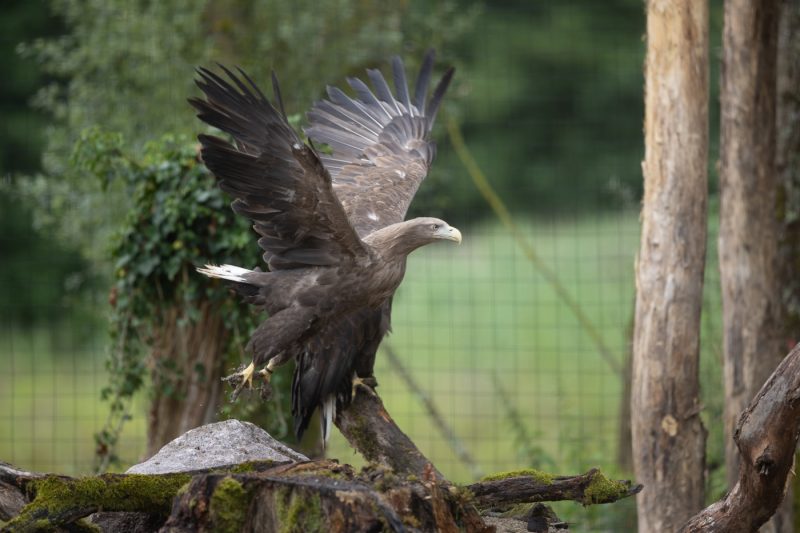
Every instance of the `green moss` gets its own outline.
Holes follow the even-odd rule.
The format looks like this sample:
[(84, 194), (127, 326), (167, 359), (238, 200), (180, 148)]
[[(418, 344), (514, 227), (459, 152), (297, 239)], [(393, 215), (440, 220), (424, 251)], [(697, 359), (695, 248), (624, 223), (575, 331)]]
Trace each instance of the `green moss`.
[(495, 481), (515, 477), (527, 476), (534, 478), (535, 481), (541, 484), (551, 484), (555, 477), (554, 475), (534, 469), (523, 469), (497, 473), (486, 476), (480, 480), (483, 481)]
[(30, 483), (35, 494), (34, 500), (25, 507), (19, 515), (9, 522), (8, 527), (23, 530), (31, 530), (52, 529), (70, 516), (69, 510), (84, 509), (88, 512), (97, 511), (139, 511), (143, 510), (153, 513), (168, 514), (171, 508), (172, 500), (181, 486), (189, 482), (190, 476), (185, 474), (115, 476), (106, 474), (102, 476), (73, 479), (66, 479), (56, 476), (48, 476)]
[(583, 504), (588, 505), (602, 503), (609, 503), (615, 501), (628, 494), (628, 488), (627, 484), (619, 481), (610, 480), (601, 472), (597, 470), (584, 492), (584, 499)]
[(534, 504), (528, 503), (522, 503), (513, 505), (509, 508), (504, 510), (501, 514), (502, 517), (509, 518), (514, 518), (521, 519), (526, 518)]
[(279, 523), (279, 533), (309, 533), (325, 531), (325, 522), (322, 512), (322, 506), (319, 494), (315, 493), (308, 495), (302, 495), (288, 488), (279, 488), (275, 494), (275, 507)]
[(179, 487), (175, 494), (175, 496), (181, 496), (187, 493), (189, 488), (190, 482), (185, 483)]
[(236, 465), (229, 469), (229, 472), (236, 474), (243, 474), (263, 471), (275, 465), (277, 461), (269, 460), (261, 460), (259, 461), (249, 461)]
[(454, 495), (455, 501), (459, 503), (460, 506), (476, 505), (475, 497), (473, 493), (469, 488), (462, 486), (452, 486), (449, 491)]
[(77, 521), (71, 526), (70, 530), (71, 532), (94, 533), (100, 533), (102, 532), (101, 528), (96, 525), (85, 519), (82, 519)]
[(226, 533), (240, 531), (245, 522), (251, 497), (249, 493), (240, 482), (231, 477), (226, 477), (217, 484), (211, 497), (209, 510), (214, 530)]
[(380, 492), (385, 493), (399, 485), (400, 482), (396, 475), (390, 471), (386, 471), (374, 484), (374, 488)]
[(378, 451), (380, 448), (375, 433), (367, 420), (359, 416), (356, 421), (350, 432), (350, 436), (356, 441), (356, 447), (365, 459), (369, 461), (378, 457)]
[(317, 468), (315, 469), (302, 470), (296, 471), (292, 471), (292, 477), (307, 478), (322, 478), (339, 479), (339, 480), (348, 478), (343, 472), (334, 472), (327, 468)]

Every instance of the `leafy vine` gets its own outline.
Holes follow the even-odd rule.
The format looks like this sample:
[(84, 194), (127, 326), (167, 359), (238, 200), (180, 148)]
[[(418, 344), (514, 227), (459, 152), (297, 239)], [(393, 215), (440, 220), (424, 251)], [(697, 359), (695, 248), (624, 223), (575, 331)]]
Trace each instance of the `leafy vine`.
[[(229, 207), (230, 200), (216, 185), (213, 178), (199, 161), (196, 146), (186, 137), (168, 135), (148, 144), (141, 156), (133, 157), (127, 152), (122, 136), (93, 128), (83, 132), (71, 158), (74, 166), (102, 181), (103, 187), (123, 187), (130, 201), (130, 208), (113, 241), (110, 254), (114, 262), (114, 282), (109, 294), (111, 347), (108, 362), (109, 382), (102, 390), (102, 399), (109, 401), (109, 413), (104, 427), (95, 435), (97, 467), (102, 472), (119, 459), (115, 451), (125, 422), (131, 418), (132, 399), (148, 382), (164, 394), (180, 395), (175, 385), (181, 377), (177, 369), (162, 361), (148, 373), (148, 357), (167, 309), (178, 310), (178, 324), (189, 324), (198, 321), (201, 305), (210, 304), (222, 320), (227, 333), (222, 356), (232, 367), (241, 361), (246, 339), (261, 318), (237, 299), (225, 285), (196, 274), (195, 267), (207, 263), (255, 266), (261, 261), (247, 220), (234, 214)], [(288, 433), (285, 414), (288, 410), (287, 377), (278, 373), (273, 382), (279, 400), (265, 404), (242, 402), (220, 406), (218, 416), (256, 419), (278, 438)]]

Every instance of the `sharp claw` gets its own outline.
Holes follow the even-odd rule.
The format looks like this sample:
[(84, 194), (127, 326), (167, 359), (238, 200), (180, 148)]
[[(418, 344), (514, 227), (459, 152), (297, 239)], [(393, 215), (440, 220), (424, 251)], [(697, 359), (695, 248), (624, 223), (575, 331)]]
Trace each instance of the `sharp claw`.
[(359, 387), (366, 391), (370, 395), (377, 397), (377, 394), (374, 389), (377, 385), (377, 383), (374, 377), (362, 378), (356, 375), (355, 375), (352, 381), (351, 400), (355, 399)]
[(252, 361), (245, 369), (224, 378), (223, 381), (236, 385), (231, 395), (231, 401), (235, 401), (238, 397), (246, 385), (248, 389), (252, 389), (253, 375), (255, 366)]
[(266, 400), (270, 398), (272, 393), (272, 388), (270, 382), (273, 372), (269, 364), (262, 369), (257, 373), (262, 377), (263, 381), (260, 390), (261, 399)]

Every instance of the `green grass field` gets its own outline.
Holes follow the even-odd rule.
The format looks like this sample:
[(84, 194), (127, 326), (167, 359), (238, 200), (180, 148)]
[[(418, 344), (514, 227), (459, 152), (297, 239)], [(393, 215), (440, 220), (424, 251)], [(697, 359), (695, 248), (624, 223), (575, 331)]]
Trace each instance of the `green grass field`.
[[(576, 473), (597, 465), (615, 475), (626, 475), (615, 467), (621, 382), (573, 315), (502, 227), (483, 226), (465, 230), (461, 247), (441, 244), (414, 253), (409, 262), (406, 280), (396, 296), (390, 344), (421, 387), (432, 399), (475, 462), (469, 466), (458, 459), (419, 401), (388, 365), (384, 354), (379, 354), (376, 370), (381, 395), (395, 420), (448, 477), (456, 481), (470, 481), (478, 471), (486, 473), (536, 465), (557, 473)], [(93, 434), (106, 418), (107, 406), (99, 401), (99, 390), (105, 381), (103, 340), (71, 344), (68, 333), (0, 331), (0, 359), (5, 370), (0, 377), (0, 459), (28, 468), (69, 473), (88, 472), (93, 461)], [(554, 270), (599, 331), (617, 363), (621, 365), (626, 354), (634, 299), (633, 265), (638, 245), (638, 213), (626, 212), (581, 218), (529, 222), (523, 231), (545, 264)], [(710, 454), (719, 454), (722, 446), (718, 428), (719, 354), (719, 299), (717, 285), (715, 239), (710, 244), (703, 331), (706, 420), (711, 425)], [(144, 450), (144, 399), (124, 435), (121, 455), (132, 464)], [(345, 462), (360, 462), (340, 435), (334, 433), (328, 454)]]

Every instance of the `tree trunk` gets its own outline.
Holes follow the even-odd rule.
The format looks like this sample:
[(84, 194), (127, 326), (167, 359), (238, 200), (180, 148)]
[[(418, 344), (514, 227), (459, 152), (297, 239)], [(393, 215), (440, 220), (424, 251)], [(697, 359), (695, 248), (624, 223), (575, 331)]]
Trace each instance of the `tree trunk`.
[(702, 0), (649, 0), (647, 8), (647, 52), (646, 67), (644, 193), (641, 245), (636, 272), (637, 288), (632, 389), (632, 436), (636, 477), (646, 488), (637, 499), (639, 532), (674, 531), (704, 506), (704, 449), (706, 433), (699, 416), (699, 337), (706, 241), (708, 130), (708, 5)]
[[(783, 0), (780, 7), (777, 61), (776, 146), (776, 170), (779, 183), (779, 204), (778, 211), (782, 216), (782, 221), (779, 262), (783, 269), (781, 280), (784, 284), (783, 300), (784, 308), (784, 332), (789, 344), (800, 342), (800, 276), (796, 276), (800, 269), (800, 3), (796, 0)], [(798, 512), (794, 505), (794, 496), (800, 488), (800, 479), (795, 475), (793, 484), (789, 488), (785, 498), (788, 503), (783, 505), (794, 513), (787, 522), (792, 525)]]
[[(778, 0), (725, 0), (723, 55), (721, 78), (720, 219), (719, 256), (723, 311), (726, 462), (728, 485), (732, 488), (739, 478), (740, 456), (732, 436), (739, 416), (781, 360), (783, 350), (781, 288), (778, 255), (779, 227), (777, 211), (776, 143), (776, 64), (777, 60)], [(791, 531), (791, 523), (781, 525), (782, 512), (769, 528), (775, 531)]]
[(220, 314), (209, 302), (205, 301), (199, 307), (197, 321), (184, 321), (184, 311), (176, 307), (170, 308), (163, 312), (161, 325), (154, 333), (153, 346), (149, 363), (153, 382), (153, 396), (151, 400), (148, 423), (147, 456), (151, 456), (167, 443), (189, 430), (213, 421), (220, 402), (225, 347), (227, 336)]

